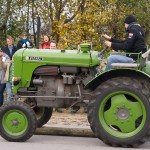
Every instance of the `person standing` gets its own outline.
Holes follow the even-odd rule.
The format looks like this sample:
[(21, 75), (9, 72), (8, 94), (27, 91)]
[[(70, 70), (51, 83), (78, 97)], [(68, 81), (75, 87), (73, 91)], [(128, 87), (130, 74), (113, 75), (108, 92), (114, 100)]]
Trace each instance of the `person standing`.
[(50, 49), (57, 49), (57, 44), (55, 40), (52, 40), (50, 43)]
[(7, 70), (6, 71), (4, 80), (6, 81), (6, 100), (7, 102), (11, 101), (12, 93), (12, 81), (8, 79), (10, 79), (10, 76), (8, 76), (12, 74), (12, 70), (10, 69), (12, 69), (11, 64), (12, 57), (17, 50), (18, 50), (16, 46), (13, 45), (13, 38), (10, 36), (8, 36), (6, 40), (7, 44), (3, 49), (2, 49), (4, 53), (3, 56), (2, 60), (3, 64), (3, 69)]
[(4, 79), (5, 73), (4, 69), (2, 67), (2, 62), (3, 52), (0, 48), (0, 106), (4, 105), (3, 104), (4, 98), (4, 92), (6, 85), (6, 83)]
[(18, 50), (16, 46), (13, 45), (13, 38), (10, 36), (9, 35), (6, 39), (7, 45), (6, 46), (2, 48), (3, 52), (9, 56), (10, 60), (12, 60), (12, 57), (17, 50)]
[[(125, 18), (127, 19), (124, 20), (126, 32), (127, 32), (127, 36), (125, 40), (119, 40), (112, 38), (109, 36), (105, 34), (101, 35), (107, 40), (103, 43), (105, 43), (105, 45), (111, 48), (116, 51), (121, 50), (123, 50), (128, 53), (137, 53), (141, 52), (144, 53), (147, 51), (145, 41), (144, 43), (144, 38), (145, 34), (143, 28), (137, 22), (135, 17), (131, 15)], [(139, 55), (133, 54), (121, 55), (115, 54), (117, 55), (113, 54), (108, 57), (107, 62), (106, 71), (107, 71), (113, 68), (112, 67), (111, 64), (114, 63), (133, 63), (137, 60), (138, 56)]]
[(50, 49), (50, 40), (49, 36), (46, 35), (45, 34), (43, 40), (45, 41), (40, 45), (40, 49)]
[(32, 42), (28, 39), (27, 34), (24, 33), (19, 41), (18, 40), (17, 47), (18, 49), (25, 48), (32, 48), (33, 46)]

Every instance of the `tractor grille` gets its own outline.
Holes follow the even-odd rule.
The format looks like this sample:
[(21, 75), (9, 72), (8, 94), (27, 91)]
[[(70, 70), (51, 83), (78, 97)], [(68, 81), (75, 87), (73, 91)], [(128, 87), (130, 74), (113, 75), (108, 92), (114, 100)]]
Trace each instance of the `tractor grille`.
[(58, 75), (58, 67), (54, 66), (43, 66), (38, 68), (34, 71), (34, 75)]

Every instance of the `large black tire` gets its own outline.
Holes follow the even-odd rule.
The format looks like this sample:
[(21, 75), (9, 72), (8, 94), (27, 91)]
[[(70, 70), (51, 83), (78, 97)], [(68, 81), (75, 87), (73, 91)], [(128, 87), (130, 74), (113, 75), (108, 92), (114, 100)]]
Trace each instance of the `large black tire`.
[(29, 105), (26, 104), (22, 102), (17, 101), (13, 101), (15, 102), (8, 103), (0, 107), (0, 134), (5, 140), (13, 142), (23, 142), (27, 140), (33, 135), (36, 128), (36, 117), (34, 112)]
[(33, 109), (36, 115), (37, 121), (37, 127), (40, 128), (47, 123), (50, 119), (52, 115), (53, 109), (50, 107), (36, 107)]
[(105, 82), (97, 88), (95, 90), (91, 101), (88, 107), (88, 118), (91, 128), (95, 135), (97, 137), (105, 143), (112, 146), (131, 147), (136, 147), (146, 142), (150, 136), (150, 101), (149, 103), (150, 91), (148, 85), (144, 84), (143, 80), (138, 79), (133, 79), (126, 77), (120, 77), (114, 78), (109, 80)]

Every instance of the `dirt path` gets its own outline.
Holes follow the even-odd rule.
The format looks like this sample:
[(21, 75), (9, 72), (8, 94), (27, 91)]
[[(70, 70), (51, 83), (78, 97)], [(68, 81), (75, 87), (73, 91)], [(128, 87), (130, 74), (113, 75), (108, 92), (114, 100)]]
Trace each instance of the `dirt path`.
[(72, 114), (69, 112), (57, 113), (59, 112), (54, 112), (52, 116), (52, 117), (48, 123), (49, 124), (66, 125), (81, 126), (89, 126), (88, 120), (87, 119), (87, 115), (86, 113), (82, 113), (78, 112), (79, 113)]

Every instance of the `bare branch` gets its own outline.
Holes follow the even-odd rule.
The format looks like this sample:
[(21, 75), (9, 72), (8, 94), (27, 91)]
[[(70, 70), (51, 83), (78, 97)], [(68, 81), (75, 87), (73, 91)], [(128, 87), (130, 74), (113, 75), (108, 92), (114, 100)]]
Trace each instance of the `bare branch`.
[(78, 6), (77, 10), (70, 18), (65, 20), (64, 23), (65, 24), (66, 24), (75, 18), (77, 14), (80, 10), (83, 11), (84, 11), (85, 5), (85, 0), (82, 0), (79, 6)]

